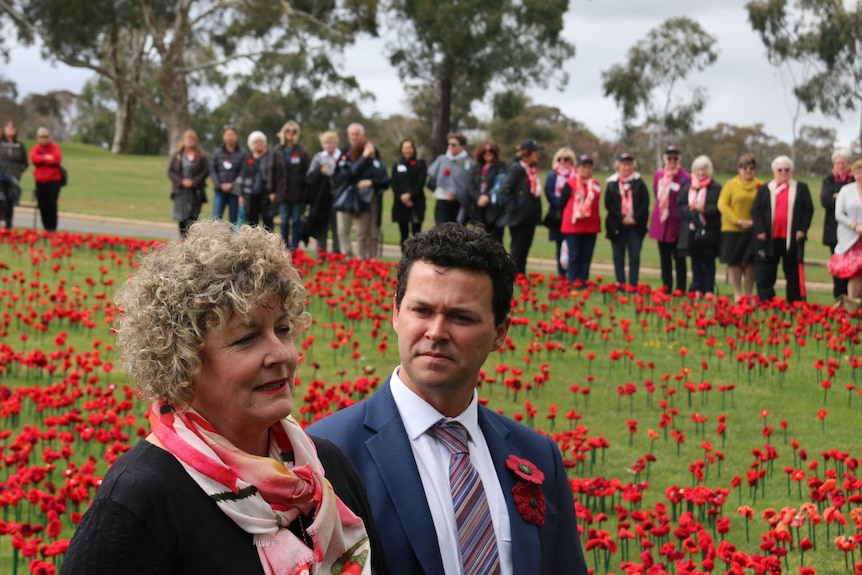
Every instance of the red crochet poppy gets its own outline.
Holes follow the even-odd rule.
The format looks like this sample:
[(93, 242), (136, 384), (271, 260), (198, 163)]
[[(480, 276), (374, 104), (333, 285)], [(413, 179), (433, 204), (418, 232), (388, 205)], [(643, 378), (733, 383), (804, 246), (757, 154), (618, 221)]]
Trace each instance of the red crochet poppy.
[(448, 168), (445, 168), (443, 172), (446, 177), (450, 176), (451, 172), (452, 171)]
[(542, 526), (545, 522), (546, 504), (541, 486), (536, 484), (523, 481), (519, 481), (512, 489), (516, 505), (519, 512), (525, 521), (538, 526)]

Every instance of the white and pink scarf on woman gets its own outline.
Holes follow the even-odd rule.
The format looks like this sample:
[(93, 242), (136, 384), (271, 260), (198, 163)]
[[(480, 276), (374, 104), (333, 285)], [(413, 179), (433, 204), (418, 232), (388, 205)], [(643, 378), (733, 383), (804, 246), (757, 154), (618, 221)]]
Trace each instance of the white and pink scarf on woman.
[(678, 168), (674, 169), (665, 168), (662, 176), (658, 183), (657, 198), (658, 205), (660, 216), (660, 221), (663, 223), (668, 219), (670, 211), (670, 188), (678, 172)]
[(597, 180), (590, 178), (586, 180), (576, 173), (570, 181), (570, 186), (573, 191), (573, 207), (571, 219), (571, 223), (575, 224), (577, 220), (591, 217), (592, 213), (592, 206), (595, 199), (600, 193), (601, 187)]
[(540, 177), (537, 166), (528, 164), (521, 160), (519, 163), (526, 173), (530, 187), (531, 194), (536, 198), (540, 197), (541, 193), (541, 184)]
[[(702, 226), (706, 225), (705, 215), (699, 211), (705, 207), (707, 189), (712, 180), (711, 177), (699, 181), (696, 176), (692, 175), (691, 183), (688, 194), (688, 205), (690, 210), (696, 212)], [(690, 230), (695, 230), (696, 228), (694, 221), (689, 222)]]
[[(342, 503), (326, 478), (312, 442), (290, 415), (270, 428), (269, 457), (260, 457), (241, 451), (222, 436), (195, 410), (178, 411), (168, 404), (153, 403), (149, 415), (152, 432), (164, 448), (175, 456), (195, 482), (216, 502), (222, 512), (253, 537), (264, 572), (268, 575), (330, 574), (353, 573), (357, 563), (364, 575), (371, 574), (371, 549), (363, 521)], [(311, 540), (310, 547), (287, 528), (298, 516), (314, 512), (312, 522), (305, 530)], [(289, 468), (283, 460), (282, 454), (292, 452), (295, 464)]]
[(631, 184), (626, 179), (621, 176), (618, 176), (618, 184), (621, 202), (621, 213), (623, 217), (632, 217), (634, 216)]

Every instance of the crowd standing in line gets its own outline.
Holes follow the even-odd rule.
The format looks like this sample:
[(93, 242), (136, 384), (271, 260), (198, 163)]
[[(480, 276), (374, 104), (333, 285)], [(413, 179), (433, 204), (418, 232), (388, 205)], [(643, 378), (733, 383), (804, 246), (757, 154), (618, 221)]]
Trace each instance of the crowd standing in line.
[[(318, 249), (361, 259), (379, 257), (383, 193), (392, 187), (391, 220), (399, 226), (400, 244), (420, 232), (427, 213), (426, 188), (435, 196), (434, 220), (438, 223), (451, 221), (480, 228), (502, 244), (506, 227), (510, 231), (509, 249), (519, 273), (524, 273), (537, 226), (543, 224), (556, 248), (557, 273), (576, 286), (588, 282), (597, 235), (601, 232), (601, 186), (592, 174), (594, 159), (565, 147), (558, 149), (543, 187), (537, 165), (542, 146), (535, 138), (524, 141), (508, 165), (498, 144), (489, 138), (478, 143), (470, 156), (464, 134), (449, 134), (446, 151), (427, 168), (414, 140), (405, 139), (389, 171), (360, 123), (347, 128), (349, 147), (341, 150), (338, 132), (328, 131), (319, 136), (321, 150), (312, 156), (300, 142), (300, 124), (290, 119), (277, 135), (280, 143), (268, 151), (266, 135), (258, 130), (249, 135), (245, 150), (233, 125), (224, 127), (221, 146), (208, 158), (193, 130), (186, 130), (168, 165), (174, 218), (182, 238), (208, 201), (207, 179), (214, 181), (213, 218), (222, 218), (227, 207), (229, 221), (236, 223), (242, 207), (243, 222), (272, 230), (278, 213), (283, 241), (292, 250), (314, 238)], [(657, 242), (663, 290), (669, 294), (712, 295), (715, 291), (715, 258), (726, 264), (735, 302), (752, 294), (754, 285), (761, 300), (772, 299), (779, 261), (788, 282), (787, 300), (805, 299), (805, 287), (799, 278), (813, 209), (808, 185), (793, 179), (793, 163), (784, 155), (773, 160), (773, 179), (765, 185), (756, 176), (756, 159), (751, 153), (742, 154), (737, 163), (738, 174), (723, 186), (713, 180), (709, 157), (697, 157), (691, 174), (682, 167), (679, 147), (668, 144), (663, 153), (664, 167), (655, 173), (653, 183), (655, 199), (650, 216), (650, 195), (630, 153), (619, 154), (605, 188), (605, 234), (611, 243), (616, 283), (622, 286), (638, 285), (643, 238), (648, 235)], [(0, 134), (0, 216), (8, 229), (22, 192), (21, 177), (32, 163), (39, 211), (44, 229), (52, 233), (57, 228), (57, 200), (66, 177), (60, 149), (44, 126), (37, 131), (37, 144), (28, 152), (13, 121), (8, 121)], [(825, 212), (822, 241), (834, 256), (833, 296), (848, 296), (848, 282), (855, 277), (843, 263), (852, 244), (841, 244), (841, 217), (836, 213), (840, 191), (856, 181), (849, 150), (839, 149), (832, 154), (833, 171), (823, 178), (820, 199)], [(687, 285), (687, 258), (691, 258), (692, 281)], [(845, 200), (844, 207), (852, 212), (853, 202)], [(543, 211), (543, 194), (549, 207)]]

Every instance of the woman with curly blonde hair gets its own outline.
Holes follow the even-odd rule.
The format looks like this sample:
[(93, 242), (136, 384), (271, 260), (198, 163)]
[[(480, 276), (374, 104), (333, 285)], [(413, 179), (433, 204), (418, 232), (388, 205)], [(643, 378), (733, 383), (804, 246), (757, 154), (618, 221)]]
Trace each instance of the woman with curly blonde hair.
[(125, 368), (140, 397), (152, 404), (149, 413), (151, 433), (117, 461), (108, 472), (71, 543), (62, 573), (123, 573), (133, 564), (140, 573), (194, 573), (381, 572), (382, 558), (362, 483), (346, 456), (331, 443), (309, 438), (290, 415), (298, 356), (294, 339), (310, 323), (305, 307), (307, 294), (279, 237), (260, 228), (245, 226), (240, 229), (220, 220), (192, 224), (185, 240), (164, 244), (145, 257), (141, 266), (116, 296), (121, 315), (116, 330)]

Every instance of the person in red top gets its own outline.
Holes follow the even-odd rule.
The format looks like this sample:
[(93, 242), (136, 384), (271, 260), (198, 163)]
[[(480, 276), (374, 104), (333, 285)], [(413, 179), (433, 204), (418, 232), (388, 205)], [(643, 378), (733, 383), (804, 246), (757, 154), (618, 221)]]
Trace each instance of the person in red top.
[(40, 127), (37, 131), (37, 144), (31, 149), (30, 162), (35, 166), (34, 175), (36, 187), (36, 195), (43, 228), (50, 233), (57, 230), (57, 203), (63, 177), (60, 168), (62, 156), (59, 146), (51, 140), (50, 131), (45, 127)]
[(560, 230), (566, 243), (568, 254), (567, 280), (574, 284), (586, 285), (597, 236), (601, 229), (599, 202), (601, 191), (601, 185), (593, 176), (593, 158), (587, 154), (583, 154), (578, 157), (575, 174), (568, 179), (563, 190), (563, 210)]
[(787, 282), (786, 297), (789, 303), (803, 299), (798, 266), (803, 260), (804, 241), (813, 216), (813, 205), (809, 189), (806, 183), (793, 180), (793, 162), (788, 156), (778, 156), (772, 163), (774, 179), (759, 188), (751, 209), (755, 242), (755, 279), (758, 295), (762, 302), (775, 298), (774, 286), (777, 276), (777, 267), (780, 258)]

